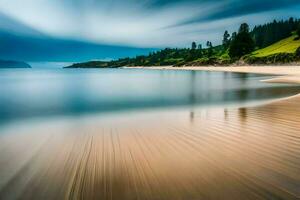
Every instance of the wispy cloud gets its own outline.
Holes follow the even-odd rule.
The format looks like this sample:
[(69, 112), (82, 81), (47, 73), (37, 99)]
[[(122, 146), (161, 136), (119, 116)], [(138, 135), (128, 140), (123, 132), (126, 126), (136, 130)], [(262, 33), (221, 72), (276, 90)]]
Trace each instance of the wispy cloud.
[[(0, 12), (18, 21), (31, 28), (46, 34), (56, 37), (88, 41), (104, 44), (113, 44), (146, 47), (185, 46), (194, 40), (198, 41), (211, 40), (216, 43), (220, 42), (220, 37), (224, 29), (234, 30), (241, 22), (246, 21), (253, 24), (267, 21), (273, 18), (279, 18), (286, 17), (287, 13), (292, 16), (300, 16), (299, 9), (300, 2), (296, 0), (254, 0), (247, 2), (240, 0), (174, 0), (172, 1), (160, 0), (65, 0), (0, 0)], [(5, 26), (3, 22), (0, 26)]]

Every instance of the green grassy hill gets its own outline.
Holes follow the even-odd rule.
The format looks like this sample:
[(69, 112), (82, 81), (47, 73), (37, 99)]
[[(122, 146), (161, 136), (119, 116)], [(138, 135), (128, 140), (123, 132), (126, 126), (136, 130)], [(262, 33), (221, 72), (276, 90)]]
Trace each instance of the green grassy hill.
[(296, 40), (294, 39), (298, 36), (294, 35), (292, 36), (287, 38), (273, 44), (265, 48), (257, 50), (250, 55), (257, 57), (264, 57), (269, 56), (274, 54), (285, 53), (295, 53), (296, 51), (300, 46), (300, 39)]
[(247, 63), (250, 64), (285, 64), (299, 62), (300, 60), (300, 41), (299, 37), (295, 34), (294, 35), (287, 38), (279, 41), (267, 47), (257, 50), (252, 53), (248, 55), (244, 56), (243, 60)]

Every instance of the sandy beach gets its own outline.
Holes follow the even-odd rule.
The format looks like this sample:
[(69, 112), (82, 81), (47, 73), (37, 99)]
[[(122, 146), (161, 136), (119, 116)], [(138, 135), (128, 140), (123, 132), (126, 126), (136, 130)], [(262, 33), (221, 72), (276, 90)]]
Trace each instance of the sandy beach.
[(206, 66), (194, 66), (188, 67), (190, 66), (180, 67), (164, 66), (162, 67), (125, 67), (128, 68), (153, 69), (160, 70), (187, 70), (208, 71), (230, 72), (245, 73), (253, 73), (260, 74), (275, 75), (279, 76), (274, 79), (270, 80), (261, 80), (264, 81), (285, 83), (300, 83), (300, 66), (226, 66), (222, 67)]
[[(79, 119), (75, 122), (66, 120), (58, 122), (46, 123), (21, 124), (17, 133), (9, 126), (0, 136), (0, 199), (111, 199), (120, 200), (147, 199), (151, 200), (224, 199), (236, 200), (255, 199), (300, 199), (300, 95), (292, 97), (257, 106), (230, 108), (201, 108), (193, 110), (167, 111), (155, 111), (144, 113), (134, 113), (123, 115), (97, 116)], [(283, 83), (300, 83), (300, 67), (221, 67), (186, 67), (182, 68), (156, 67), (151, 69), (198, 70), (259, 73), (280, 75), (274, 79), (267, 81), (275, 81)]]
[(189, 70), (210, 71), (216, 71), (229, 72), (250, 73), (264, 74), (279, 75), (300, 75), (300, 66), (224, 66), (220, 67), (216, 66), (193, 66), (175, 67), (171, 66), (153, 67), (144, 67), (140, 66), (142, 67), (125, 67), (128, 68), (134, 68), (151, 69), (155, 69), (176, 70)]

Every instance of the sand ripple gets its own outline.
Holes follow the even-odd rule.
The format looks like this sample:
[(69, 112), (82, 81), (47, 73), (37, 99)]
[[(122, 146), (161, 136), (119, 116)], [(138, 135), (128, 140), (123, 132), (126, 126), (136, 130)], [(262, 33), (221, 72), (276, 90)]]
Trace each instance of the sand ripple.
[(126, 200), (147, 199), (151, 200), (234, 199), (300, 199), (300, 96), (289, 99), (257, 107), (221, 109), (221, 108), (174, 112), (156, 112), (145, 114), (131, 114), (108, 118), (97, 118), (90, 120), (79, 119), (71, 122), (42, 125), (21, 129), (15, 132), (7, 131), (0, 135), (0, 199), (105, 199)]

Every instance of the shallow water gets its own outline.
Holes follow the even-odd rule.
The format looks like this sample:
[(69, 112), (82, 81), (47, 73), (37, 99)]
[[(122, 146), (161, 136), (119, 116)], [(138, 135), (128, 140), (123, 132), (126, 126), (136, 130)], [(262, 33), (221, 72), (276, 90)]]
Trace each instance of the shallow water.
[(159, 107), (174, 107), (196, 105), (213, 105), (238, 102), (238, 103), (259, 100), (271, 99), (296, 94), (299, 90), (300, 86), (290, 85), (263, 83), (258, 80), (270, 78), (263, 75), (215, 72), (185, 71), (157, 70), (109, 69), (65, 69), (49, 69), (45, 70), (41, 69), (9, 69), (0, 71), (0, 121), (22, 119), (34, 117), (61, 116), (73, 116), (84, 114), (133, 109), (139, 109)]

